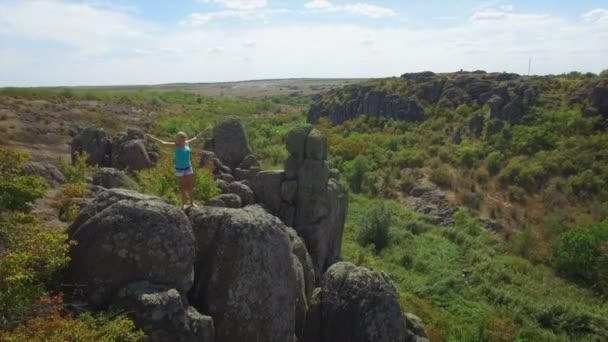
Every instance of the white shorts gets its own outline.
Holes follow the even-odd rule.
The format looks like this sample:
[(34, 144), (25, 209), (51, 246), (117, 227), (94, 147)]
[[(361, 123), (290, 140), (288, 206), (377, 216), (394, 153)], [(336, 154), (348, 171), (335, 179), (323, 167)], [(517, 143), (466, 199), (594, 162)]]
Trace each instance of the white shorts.
[(175, 175), (178, 177), (180, 177), (188, 175), (192, 175), (193, 173), (193, 169), (192, 167), (188, 167), (190, 168), (178, 169), (176, 167), (175, 171)]

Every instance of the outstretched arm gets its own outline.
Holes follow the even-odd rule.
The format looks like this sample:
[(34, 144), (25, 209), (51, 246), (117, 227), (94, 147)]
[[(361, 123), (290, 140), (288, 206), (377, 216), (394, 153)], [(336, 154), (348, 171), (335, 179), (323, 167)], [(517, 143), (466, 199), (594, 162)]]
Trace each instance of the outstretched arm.
[(211, 132), (212, 128), (213, 127), (209, 127), (204, 130), (191, 139), (187, 140), (187, 143), (189, 143), (196, 140), (202, 136), (206, 135)]
[(149, 134), (145, 134), (149, 137), (163, 146), (174, 146), (175, 144), (174, 142), (170, 142), (164, 141)]

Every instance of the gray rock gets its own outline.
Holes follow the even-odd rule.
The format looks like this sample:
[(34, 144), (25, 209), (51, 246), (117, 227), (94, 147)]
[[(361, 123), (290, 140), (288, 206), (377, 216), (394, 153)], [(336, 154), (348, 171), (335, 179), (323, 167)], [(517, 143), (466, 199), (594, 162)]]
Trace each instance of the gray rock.
[(106, 166), (111, 166), (111, 152), (112, 148), (110, 139), (107, 136), (104, 130), (100, 128), (88, 127), (83, 130), (80, 134), (73, 138), (71, 146), (71, 155), (72, 163), (76, 163), (76, 157), (84, 152), (88, 154), (87, 163), (91, 165)]
[(127, 169), (131, 171), (136, 171), (149, 168), (153, 166), (153, 164), (148, 154), (143, 140), (138, 139), (136, 140), (130, 140), (120, 145), (117, 150), (118, 154), (116, 158), (117, 163), (116, 167), (120, 169)]
[(151, 342), (174, 341), (192, 342), (197, 341), (214, 342), (214, 329), (212, 317), (202, 315), (192, 307), (187, 307), (186, 301), (176, 289), (144, 281), (131, 284), (120, 290), (113, 299), (111, 309), (118, 312), (123, 312), (134, 321), (135, 325), (143, 330), (146, 335), (146, 340)]
[(331, 170), (330, 168), (330, 173), (329, 177), (332, 179), (339, 181), (341, 178), (341, 177), (340, 173), (338, 169), (332, 168)]
[(306, 145), (306, 141), (308, 136), (312, 129), (312, 125), (303, 125), (296, 127), (289, 132), (286, 137), (286, 146), (289, 153), (295, 155), (300, 158), (300, 159), (304, 157), (304, 153)]
[(217, 342), (260, 341), (293, 341), (296, 324), (296, 315), (297, 281), (291, 242), (285, 225), (277, 218), (269, 214), (258, 206), (249, 206), (242, 209), (203, 207), (190, 210), (189, 215), (196, 235), (197, 247), (196, 278), (190, 297), (192, 305), (213, 317)]
[(405, 313), (405, 317), (407, 325), (410, 335), (414, 335), (413, 341), (418, 342), (428, 342), (428, 336), (425, 328), (423, 324), (421, 319), (417, 316), (411, 313)]
[(250, 205), (255, 203), (255, 196), (252, 190), (247, 186), (240, 182), (233, 182), (228, 185), (228, 192), (239, 196), (242, 202), (242, 206)]
[(228, 187), (229, 183), (225, 181), (220, 179), (221, 180), (216, 180), (216, 183), (221, 192), (225, 194), (225, 193), (229, 193), (229, 191)]
[(505, 105), (500, 114), (500, 118), (509, 122), (510, 123), (519, 123), (523, 115), (523, 102), (522, 98), (518, 96), (506, 105)]
[(212, 150), (222, 162), (225, 165), (232, 169), (237, 168), (246, 156), (251, 155), (251, 149), (247, 140), (244, 129), (239, 119), (235, 117), (228, 117), (213, 128), (213, 146)]
[(249, 169), (253, 167), (255, 167), (259, 168), (260, 165), (259, 164), (256, 158), (252, 155), (249, 155), (245, 157), (238, 166), (238, 168), (243, 169)]
[(220, 173), (215, 176), (217, 180), (221, 180), (226, 182), (227, 183), (231, 183), (235, 181), (235, 177), (228, 173)]
[(93, 184), (101, 186), (105, 188), (115, 188), (134, 189), (137, 187), (137, 183), (122, 171), (118, 170), (114, 168), (99, 168), (93, 177)]
[(298, 185), (297, 181), (293, 180), (286, 180), (281, 183), (281, 197), (284, 201), (289, 203), (291, 204), (295, 203), (295, 201), (298, 189)]
[(91, 204), (83, 208), (76, 219), (70, 226), (67, 231), (68, 237), (70, 237), (74, 234), (76, 230), (88, 220), (106, 208), (119, 201), (127, 199), (131, 201), (158, 201), (165, 204), (165, 201), (158, 197), (143, 194), (133, 191), (119, 188), (111, 189), (100, 188), (99, 186), (94, 186), (97, 190), (96, 197), (90, 202)]
[(206, 206), (217, 207), (227, 207), (226, 203), (222, 200), (216, 197), (209, 199), (205, 204)]
[(260, 170), (258, 167), (253, 167), (249, 169), (247, 169), (235, 168), (233, 172), (235, 180), (240, 181), (245, 181), (254, 182), (257, 174)]
[(279, 214), (282, 202), (280, 193), (281, 183), (283, 179), (283, 171), (262, 171), (257, 174), (256, 179), (253, 185), (253, 189), (258, 203), (262, 203), (269, 212), (275, 216)]
[[(74, 230), (70, 238), (78, 243), (69, 250), (70, 261), (67, 272), (68, 280), (75, 284), (83, 284), (87, 299), (93, 306), (105, 308), (117, 291), (131, 283), (143, 280), (168, 285), (184, 294), (191, 288), (193, 277), (194, 247), (194, 238), (190, 224), (183, 212), (176, 207), (155, 199), (124, 199), (116, 201), (95, 214)], [(104, 207), (101, 203), (109, 200), (107, 195), (100, 199), (101, 193), (91, 206), (93, 211), (98, 207)]]
[(604, 114), (604, 117), (608, 117), (608, 86), (603, 86), (597, 85), (593, 90), (591, 96), (591, 102), (592, 106), (598, 109), (600, 113)]
[(347, 262), (339, 262), (330, 267), (323, 276), (321, 288), (316, 290), (306, 320), (303, 342), (375, 342), (414, 341), (414, 334), (408, 330), (406, 320), (400, 309), (398, 292), (385, 274), (359, 267)]
[(327, 159), (327, 141), (325, 136), (321, 132), (316, 129), (312, 129), (309, 134), (306, 140), (305, 151), (306, 158), (316, 160), (322, 161)]
[(504, 104), (504, 100), (501, 96), (495, 95), (493, 95), (487, 102), (488, 105), (490, 109), (490, 114), (492, 118), (500, 118), (501, 116), (501, 110)]
[(222, 194), (210, 199), (208, 203), (212, 203), (214, 207), (215, 206), (219, 206), (223, 203), (225, 207), (230, 208), (239, 208), (243, 207), (243, 203), (241, 198), (239, 195), (232, 193), (228, 193), (226, 194)]
[(296, 272), (297, 287), (296, 310), (295, 314), (296, 316), (296, 335), (299, 340), (302, 340), (306, 314), (308, 310), (308, 306), (311, 299), (315, 284), (315, 279), (314, 270), (311, 259), (306, 249), (304, 242), (291, 227), (287, 229), (292, 246), (294, 269)]
[(56, 185), (65, 183), (65, 177), (58, 169), (55, 165), (49, 163), (45, 163), (30, 161), (24, 162), (21, 166), (21, 170), (22, 174), (27, 175), (32, 175), (39, 176), (47, 180)]

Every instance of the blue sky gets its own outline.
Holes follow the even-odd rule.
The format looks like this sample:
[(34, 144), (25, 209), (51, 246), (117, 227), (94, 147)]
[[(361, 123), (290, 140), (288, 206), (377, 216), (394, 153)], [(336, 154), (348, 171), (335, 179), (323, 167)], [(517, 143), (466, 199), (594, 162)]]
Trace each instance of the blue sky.
[(179, 0), (175, 1), (113, 0), (0, 0), (0, 86), (143, 84), (178, 82), (209, 82), (272, 78), (311, 77), (383, 77), (421, 70), (447, 71), (480, 69), (527, 73), (528, 61), (532, 57), (532, 74), (560, 73), (574, 70), (598, 72), (608, 68), (608, 0), (549, 1), (453, 0), (408, 1), (322, 0), (289, 1), (281, 0)]

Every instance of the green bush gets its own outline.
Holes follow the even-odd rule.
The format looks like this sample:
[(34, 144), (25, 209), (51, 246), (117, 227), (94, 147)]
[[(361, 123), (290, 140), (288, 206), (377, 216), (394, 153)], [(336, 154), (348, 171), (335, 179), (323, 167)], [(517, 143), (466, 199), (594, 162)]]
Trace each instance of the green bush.
[[(137, 180), (143, 192), (149, 194), (161, 197), (171, 203), (175, 204), (179, 204), (179, 192), (176, 178), (174, 174), (174, 164), (171, 156), (167, 154), (162, 154), (160, 159), (155, 167), (137, 172)], [(219, 194), (219, 190), (211, 172), (205, 168), (197, 168), (194, 173), (194, 187), (196, 199), (204, 202), (213, 197)], [(193, 157), (193, 165), (198, 165), (198, 156)]]
[(559, 240), (554, 249), (553, 266), (560, 272), (568, 276), (587, 282), (593, 282), (598, 278), (597, 268), (600, 257), (600, 249), (601, 241), (597, 235), (590, 229), (576, 228), (559, 235)]
[(431, 171), (430, 180), (439, 186), (445, 188), (451, 188), (452, 184), (452, 178), (450, 174), (450, 172), (448, 168), (444, 166), (439, 166), (441, 167), (436, 168)]
[(380, 202), (380, 203), (372, 207), (365, 216), (364, 223), (359, 227), (358, 237), (359, 243), (364, 246), (371, 244), (374, 245), (376, 252), (379, 252), (389, 244), (389, 230), (392, 218), (392, 209), (387, 202)]
[(29, 159), (29, 155), (19, 152), (0, 149), (0, 211), (5, 210), (12, 210), (27, 211), (30, 203), (44, 195), (48, 189), (49, 185), (46, 180), (38, 176), (25, 176), (21, 175), (21, 163)]
[(501, 169), (501, 165), (504, 159), (504, 155), (500, 152), (496, 151), (492, 151), (494, 152), (489, 153), (485, 160), (487, 168), (491, 175), (495, 175), (499, 173)]
[(356, 193), (361, 192), (363, 182), (365, 175), (369, 170), (369, 162), (367, 158), (363, 155), (359, 155), (350, 163), (346, 163), (345, 170), (348, 182), (352, 191)]
[(86, 152), (81, 153), (76, 156), (76, 160), (74, 164), (71, 164), (63, 159), (60, 164), (60, 170), (68, 183), (85, 183), (88, 177), (92, 176), (96, 171), (98, 167), (88, 165), (87, 161), (89, 156)]
[(0, 246), (4, 245), (7, 250), (0, 259), (0, 317), (9, 325), (31, 316), (35, 313), (35, 304), (38, 299), (47, 294), (44, 284), (49, 282), (54, 276), (68, 261), (67, 253), (68, 247), (67, 236), (63, 233), (46, 229), (35, 219), (30, 216), (18, 213), (11, 216), (7, 219), (0, 221)]
[(481, 233), (481, 229), (480, 224), (478, 220), (472, 216), (469, 210), (465, 208), (460, 208), (454, 213), (453, 217), (454, 221), (454, 225), (458, 230), (463, 231), (472, 236), (476, 236)]

